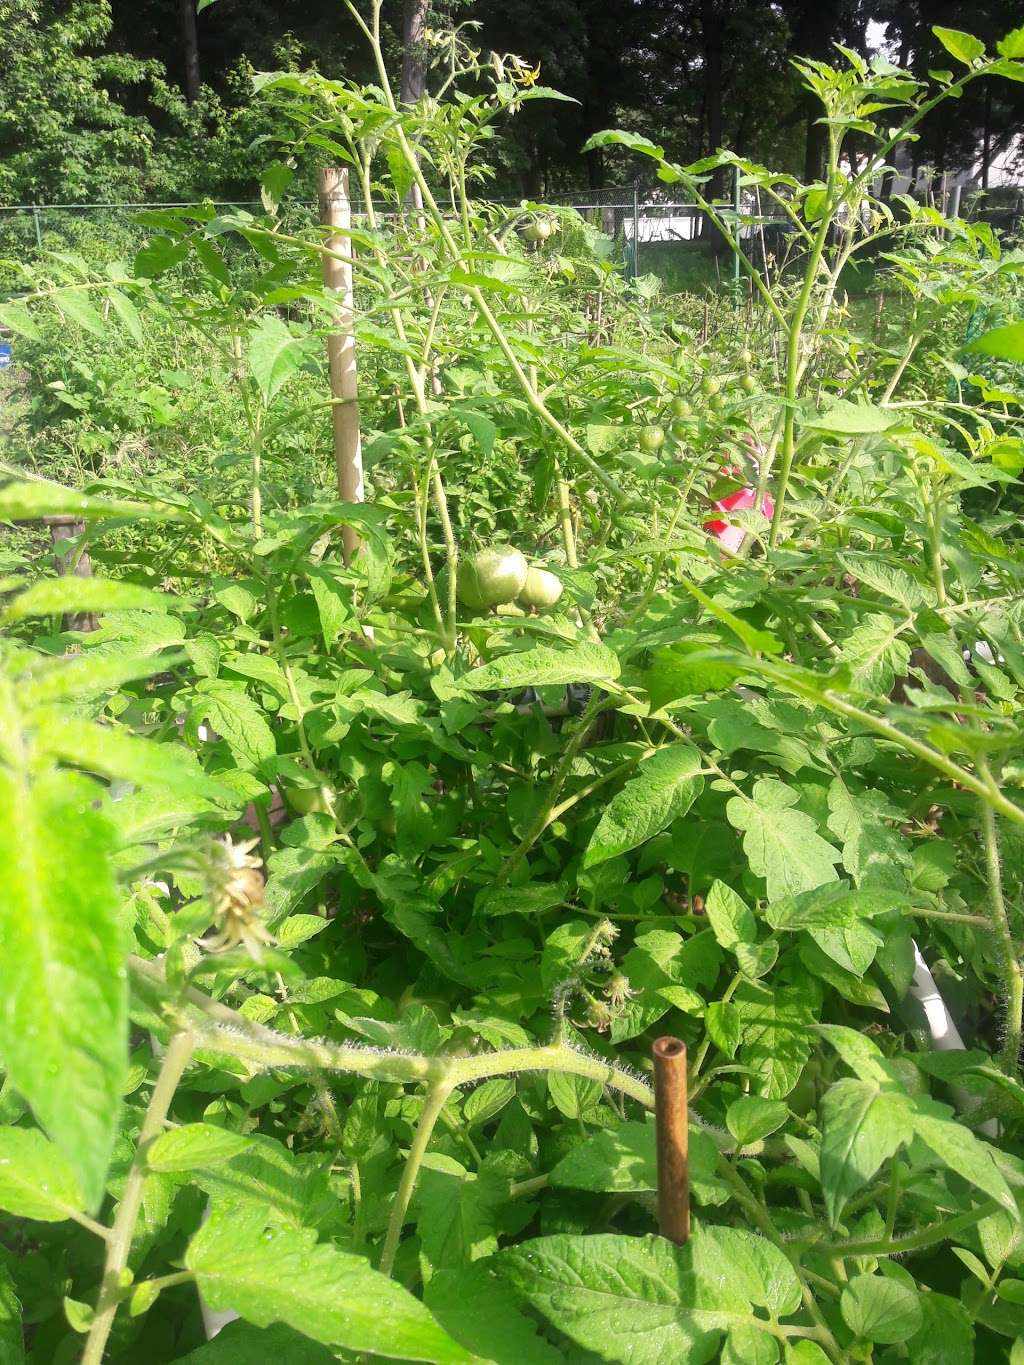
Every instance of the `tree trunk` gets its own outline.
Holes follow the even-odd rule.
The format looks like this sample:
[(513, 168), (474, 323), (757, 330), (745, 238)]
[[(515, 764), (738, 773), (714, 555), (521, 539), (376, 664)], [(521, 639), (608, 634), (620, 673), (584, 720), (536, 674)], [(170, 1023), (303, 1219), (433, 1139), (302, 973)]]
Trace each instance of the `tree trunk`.
[(188, 102), (192, 103), (198, 98), (200, 87), (200, 71), (198, 37), (195, 0), (179, 0), (184, 63), (184, 91)]
[(400, 87), (400, 102), (403, 107), (413, 106), (422, 96), (425, 88), (425, 74), (423, 58), (424, 35), (429, 8), (429, 0), (404, 0), (403, 53)]
[(984, 97), (984, 115), (981, 170), (981, 189), (986, 192), (989, 188), (990, 167), (992, 148), (992, 111), (991, 82), (986, 82)]

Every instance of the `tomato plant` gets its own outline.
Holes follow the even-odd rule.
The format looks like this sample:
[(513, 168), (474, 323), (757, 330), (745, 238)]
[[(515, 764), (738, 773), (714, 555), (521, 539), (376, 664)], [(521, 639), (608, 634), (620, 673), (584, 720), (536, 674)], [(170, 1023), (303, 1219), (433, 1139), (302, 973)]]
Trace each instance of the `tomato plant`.
[[(443, 96), (403, 110), (392, 93), (374, 9), (361, 23), (380, 77), (366, 88), (308, 73), (260, 78), (281, 111), (281, 155), (264, 180), (264, 212), (164, 209), (130, 270), (54, 258), (1, 313), (23, 339), (35, 404), (0, 492), (4, 541), (0, 657), (0, 939), (6, 978), (0, 1025), (0, 1344), (10, 1361), (492, 1360), (810, 1362), (1014, 1359), (1024, 1348), (1022, 1009), (1024, 554), (1020, 533), (1020, 323), (985, 329), (965, 347), (968, 318), (1017, 316), (1023, 256), (984, 225), (946, 221), (929, 205), (873, 197), (875, 178), (931, 107), (977, 79), (1022, 78), (1020, 31), (991, 55), (970, 35), (936, 30), (957, 68), (927, 89), (881, 59), (802, 67), (827, 119), (827, 177), (809, 187), (727, 154), (684, 168), (632, 133), (604, 133), (687, 191), (741, 259), (753, 301), (700, 307), (622, 278), (611, 241), (575, 214), (527, 202), (515, 213), (472, 193), (497, 121), (549, 92), (519, 58), (475, 52), (463, 29), (436, 38)], [(656, 1235), (650, 1044), (668, 1032), (689, 1048), (692, 1238), (680, 1248)], [(324, 339), (340, 325), (321, 267), (339, 255), (353, 267), (366, 502), (341, 501), (333, 483)], [(290, 150), (303, 145), (347, 166), (367, 214), (343, 235), (296, 223), (284, 203)], [(804, 252), (791, 274), (771, 275), (706, 188), (730, 164), (789, 220)], [(103, 355), (103, 400), (53, 407), (52, 351), (72, 328)], [(846, 267), (874, 250), (898, 306), (875, 332), (841, 292)], [(57, 575), (38, 527), (46, 516), (75, 517), (95, 572)], [(112, 395), (117, 356), (160, 377), (167, 421)], [(871, 146), (852, 172), (842, 157), (850, 133)], [(126, 467), (111, 431), (146, 439)], [(96, 614), (98, 630), (65, 629), (72, 613)], [(213, 1313), (238, 1316), (208, 1341)]]

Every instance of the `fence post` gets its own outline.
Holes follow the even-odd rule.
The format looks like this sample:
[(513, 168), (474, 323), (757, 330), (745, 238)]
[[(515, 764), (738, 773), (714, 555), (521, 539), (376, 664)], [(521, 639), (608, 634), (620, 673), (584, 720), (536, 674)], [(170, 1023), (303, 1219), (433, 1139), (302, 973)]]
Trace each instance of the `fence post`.
[[(741, 195), (740, 183), (741, 175), (739, 166), (734, 166), (734, 211), (735, 215), (734, 234), (738, 246), (740, 242), (740, 229)], [(740, 269), (740, 262), (739, 255), (734, 252), (733, 257), (734, 279), (737, 301), (739, 297)]]
[(633, 264), (633, 280), (639, 279), (639, 242), (640, 232), (639, 209), (639, 190), (638, 185), (635, 181), (633, 188), (633, 217), (634, 239)]
[[(343, 501), (358, 503), (364, 501), (364, 490), (357, 388), (357, 368), (353, 328), (354, 296), (351, 263), (325, 254), (323, 264), (324, 284), (337, 298), (335, 329), (328, 335), (327, 346), (332, 399), (332, 422), (338, 493)], [(354, 248), (347, 232), (352, 223), (347, 169), (322, 168), (319, 173), (320, 222), (333, 230), (327, 241), (328, 249), (349, 256)], [(342, 527), (344, 560), (349, 563), (361, 544), (357, 534), (351, 527)]]
[(37, 246), (40, 251), (42, 250), (42, 238), (40, 221), (38, 208), (33, 207), (33, 216)]

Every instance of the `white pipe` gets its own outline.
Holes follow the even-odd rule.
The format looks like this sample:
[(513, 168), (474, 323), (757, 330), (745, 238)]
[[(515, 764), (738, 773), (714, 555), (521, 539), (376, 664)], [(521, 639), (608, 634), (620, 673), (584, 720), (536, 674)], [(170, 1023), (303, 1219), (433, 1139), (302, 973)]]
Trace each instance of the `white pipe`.
[[(935, 1050), (952, 1050), (965, 1051), (966, 1047), (957, 1027), (939, 991), (934, 978), (915, 941), (913, 941), (914, 959), (914, 973), (909, 993), (922, 1007)], [(977, 1107), (978, 1099), (957, 1086), (950, 1086), (951, 1092), (957, 1107), (965, 1112)], [(999, 1136), (1000, 1128), (997, 1120), (989, 1119), (980, 1125), (980, 1131), (993, 1139)]]

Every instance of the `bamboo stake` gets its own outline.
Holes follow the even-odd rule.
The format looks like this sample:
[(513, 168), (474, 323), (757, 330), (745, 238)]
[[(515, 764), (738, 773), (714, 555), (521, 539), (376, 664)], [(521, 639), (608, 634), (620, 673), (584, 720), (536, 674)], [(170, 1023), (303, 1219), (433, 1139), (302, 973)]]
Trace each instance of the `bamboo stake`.
[[(338, 234), (351, 228), (351, 214), (347, 169), (322, 168), (319, 173), (320, 222), (335, 231), (326, 244), (337, 256), (325, 255), (323, 261), (325, 286), (337, 296), (336, 329), (328, 335), (327, 343), (331, 390), (334, 401), (332, 409), (333, 436), (338, 492), (343, 501), (358, 503), (364, 501), (364, 491), (357, 384), (357, 369), (353, 327), (354, 297), (351, 265), (338, 255), (348, 256), (351, 250), (350, 238)], [(360, 540), (354, 529), (342, 527), (344, 559), (347, 565), (360, 547)]]
[(680, 1246), (687, 1242), (690, 1229), (688, 1163), (687, 1053), (685, 1044), (677, 1038), (666, 1036), (655, 1041), (652, 1046), (655, 1098), (659, 1230), (662, 1236)]

